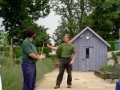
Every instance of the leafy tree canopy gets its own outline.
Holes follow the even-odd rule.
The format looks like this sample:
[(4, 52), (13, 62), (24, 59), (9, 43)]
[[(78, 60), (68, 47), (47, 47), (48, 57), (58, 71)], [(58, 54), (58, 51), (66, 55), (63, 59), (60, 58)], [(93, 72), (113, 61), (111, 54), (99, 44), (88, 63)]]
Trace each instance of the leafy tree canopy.
[(64, 34), (69, 34), (71, 37), (72, 38), (77, 34), (84, 28), (87, 26), (89, 26), (102, 37), (106, 40), (117, 40), (118, 38), (118, 31), (120, 27), (120, 1), (118, 0), (52, 0), (53, 8), (56, 13), (57, 14), (61, 16), (61, 20), (60, 24), (55, 31), (53, 37), (53, 38), (57, 45), (58, 44), (64, 41), (60, 38), (63, 38)]
[(28, 27), (32, 26), (37, 27), (37, 32), (38, 30), (39, 29), (44, 31), (41, 31), (46, 33), (46, 28), (39, 26), (35, 24), (35, 21), (42, 17), (43, 18), (47, 16), (50, 12), (50, 9), (49, 0), (1, 0), (0, 3), (0, 18), (1, 16), (4, 20), (3, 19), (3, 24), (5, 27), (6, 32), (7, 30), (8, 38), (9, 42), (11, 37), (12, 39), (13, 37), (14, 44), (19, 45), (20, 45), (24, 38), (25, 31)]

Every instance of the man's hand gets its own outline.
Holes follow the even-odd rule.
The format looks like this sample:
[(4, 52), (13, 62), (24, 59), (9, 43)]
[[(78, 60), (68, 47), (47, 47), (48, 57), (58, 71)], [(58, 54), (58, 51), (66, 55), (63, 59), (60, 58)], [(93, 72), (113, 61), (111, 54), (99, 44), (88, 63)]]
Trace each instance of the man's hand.
[(76, 54), (74, 54), (72, 59), (70, 63), (70, 64), (74, 64), (73, 63), (76, 57)]
[(47, 47), (52, 49), (57, 50), (59, 48), (52, 46), (51, 46), (48, 44), (47, 43)]
[(72, 61), (71, 59), (70, 64), (73, 64), (73, 60)]
[(47, 47), (50, 47), (49, 43), (48, 45), (47, 43)]
[(45, 55), (43, 54), (38, 56), (40, 60), (45, 59)]

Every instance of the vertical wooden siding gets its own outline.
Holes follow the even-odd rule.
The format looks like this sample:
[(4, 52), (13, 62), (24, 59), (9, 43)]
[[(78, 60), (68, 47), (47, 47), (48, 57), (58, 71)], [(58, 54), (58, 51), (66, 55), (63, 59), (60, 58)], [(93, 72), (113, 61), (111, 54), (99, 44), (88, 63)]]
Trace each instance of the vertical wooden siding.
[[(99, 67), (102, 65), (107, 63), (107, 45), (105, 44), (98, 38), (92, 33), (88, 30), (87, 30), (82, 34), (83, 36), (81, 39), (80, 36), (75, 40), (74, 39), (73, 43), (78, 51), (77, 54), (77, 56), (75, 62), (73, 64), (73, 70), (75, 71), (88, 71), (88, 69), (91, 70), (99, 70)], [(89, 62), (91, 63), (87, 63), (86, 61), (82, 62), (84, 61), (82, 60), (85, 55), (83, 54), (86, 54), (82, 52), (84, 52), (83, 49), (84, 46), (90, 46), (94, 47), (89, 49), (91, 49), (90, 52), (90, 60)], [(88, 41), (86, 38), (87, 36), (90, 37)], [(83, 66), (85, 66), (85, 70), (84, 70)]]

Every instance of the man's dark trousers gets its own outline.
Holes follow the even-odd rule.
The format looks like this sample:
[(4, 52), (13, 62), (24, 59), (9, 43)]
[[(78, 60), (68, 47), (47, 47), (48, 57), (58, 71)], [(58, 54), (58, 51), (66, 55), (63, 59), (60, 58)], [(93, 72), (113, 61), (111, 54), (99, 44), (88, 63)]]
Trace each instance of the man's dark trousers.
[(70, 64), (71, 58), (62, 58), (60, 62), (59, 74), (58, 74), (56, 82), (56, 85), (60, 85), (62, 81), (64, 72), (65, 68), (66, 69), (68, 74), (67, 81), (67, 85), (71, 85), (72, 79), (71, 70), (72, 72), (72, 65)]
[(23, 60), (22, 64), (22, 68), (24, 80), (23, 90), (35, 90), (36, 74), (36, 64), (33, 62)]
[(120, 90), (120, 79), (116, 84), (116, 89), (114, 90)]

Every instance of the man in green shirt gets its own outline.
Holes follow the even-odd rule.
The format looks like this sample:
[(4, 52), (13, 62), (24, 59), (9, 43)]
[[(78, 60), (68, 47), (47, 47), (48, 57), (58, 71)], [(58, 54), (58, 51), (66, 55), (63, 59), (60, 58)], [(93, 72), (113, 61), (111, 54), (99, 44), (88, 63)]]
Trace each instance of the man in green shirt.
[[(68, 74), (67, 81), (67, 86), (68, 84), (67, 88), (71, 88), (72, 77), (71, 73), (72, 69), (72, 65), (76, 57), (76, 54), (74, 46), (70, 43), (70, 36), (69, 35), (65, 35), (64, 38), (65, 43), (62, 43), (60, 46), (56, 47), (50, 46), (48, 43), (47, 45), (49, 48), (57, 50), (57, 49), (61, 49), (62, 51), (62, 57), (60, 63), (59, 74), (58, 74), (56, 82), (56, 87), (55, 85), (54, 89), (60, 88), (60, 84), (61, 84), (63, 78), (64, 70), (66, 69)], [(73, 54), (73, 56), (71, 55)], [(72, 59), (71, 57), (72, 56)]]
[(39, 60), (41, 60), (45, 58), (45, 56), (43, 55), (38, 55), (37, 52), (36, 48), (32, 41), (34, 40), (36, 36), (36, 32), (34, 28), (28, 28), (26, 32), (26, 39), (23, 41), (22, 46), (22, 60), (23, 58), (22, 64), (22, 68), (24, 80), (23, 90), (35, 90), (36, 75), (36, 62)]

